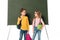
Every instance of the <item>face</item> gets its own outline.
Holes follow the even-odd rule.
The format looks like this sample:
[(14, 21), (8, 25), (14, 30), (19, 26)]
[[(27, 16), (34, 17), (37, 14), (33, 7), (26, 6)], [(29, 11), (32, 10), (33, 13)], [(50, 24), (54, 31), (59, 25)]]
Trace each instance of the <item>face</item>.
[(36, 18), (38, 16), (36, 11), (34, 15)]
[(20, 13), (24, 16), (26, 15), (26, 10), (24, 10)]

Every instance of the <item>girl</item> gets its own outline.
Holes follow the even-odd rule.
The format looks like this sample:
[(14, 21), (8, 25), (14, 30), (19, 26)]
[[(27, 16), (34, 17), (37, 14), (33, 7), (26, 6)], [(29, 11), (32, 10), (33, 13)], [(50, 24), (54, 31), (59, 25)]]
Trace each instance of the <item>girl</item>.
[[(22, 37), (24, 33), (24, 40), (26, 40), (26, 34), (29, 31), (29, 21), (28, 21), (28, 17), (24, 15), (26, 15), (26, 9), (23, 8), (21, 8), (20, 12), (21, 12), (21, 16), (20, 17), (18, 17), (17, 25), (19, 25), (20, 21), (21, 21), (21, 31), (20, 31), (20, 37), (19, 40), (22, 40)], [(21, 21), (22, 20), (22, 21)]]
[[(35, 39), (37, 32), (38, 34), (38, 40), (40, 40), (41, 32), (42, 28), (44, 27), (44, 23), (41, 17), (41, 12), (37, 10), (36, 10), (34, 15), (35, 17), (33, 20), (33, 25), (32, 23), (34, 32), (33, 35), (33, 40)], [(41, 30), (37, 29), (37, 27), (41, 22), (42, 26)]]

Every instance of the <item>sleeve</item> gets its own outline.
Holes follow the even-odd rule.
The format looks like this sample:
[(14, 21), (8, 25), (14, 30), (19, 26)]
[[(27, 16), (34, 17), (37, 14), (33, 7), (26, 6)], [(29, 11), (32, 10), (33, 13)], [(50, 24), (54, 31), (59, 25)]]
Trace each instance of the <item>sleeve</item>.
[(41, 17), (41, 22), (43, 26), (43, 28), (45, 24), (42, 18)]
[(20, 20), (19, 16), (17, 20), (17, 25), (19, 25), (20, 21)]
[(29, 30), (29, 21), (27, 16), (27, 22), (28, 32)]

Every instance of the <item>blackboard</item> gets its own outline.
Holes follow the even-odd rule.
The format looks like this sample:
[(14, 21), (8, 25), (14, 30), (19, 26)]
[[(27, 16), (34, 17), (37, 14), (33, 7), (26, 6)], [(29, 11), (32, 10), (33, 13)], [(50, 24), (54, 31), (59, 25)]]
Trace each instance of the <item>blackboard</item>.
[(27, 14), (29, 18), (29, 23), (32, 24), (32, 20), (34, 16), (34, 12), (36, 8), (40, 10), (42, 14), (42, 17), (46, 25), (47, 23), (48, 25), (48, 15), (47, 4), (47, 0), (8, 0), (8, 25), (16, 25), (18, 16), (20, 15), (20, 10), (21, 8), (25, 8), (27, 10)]

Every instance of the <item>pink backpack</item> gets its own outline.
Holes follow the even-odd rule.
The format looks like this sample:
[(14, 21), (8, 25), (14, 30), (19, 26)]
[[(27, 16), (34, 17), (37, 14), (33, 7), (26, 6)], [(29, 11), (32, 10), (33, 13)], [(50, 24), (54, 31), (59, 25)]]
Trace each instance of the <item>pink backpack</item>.
[(26, 34), (26, 40), (32, 40), (29, 34)]

